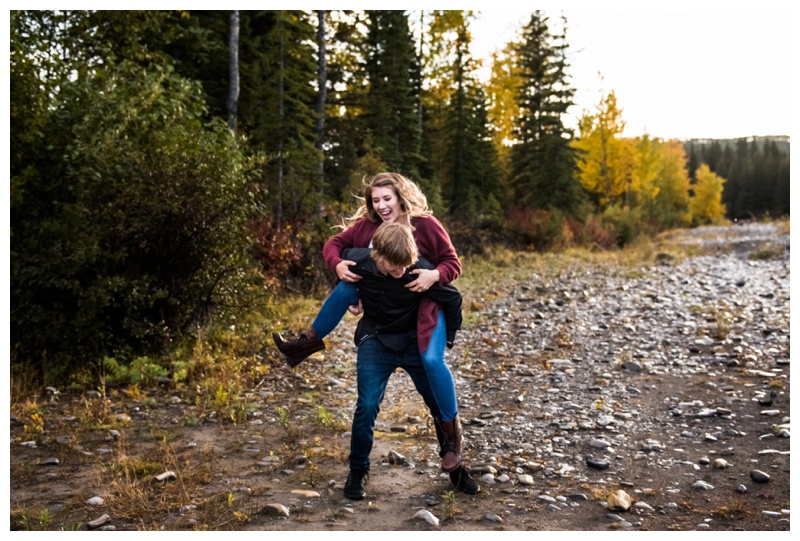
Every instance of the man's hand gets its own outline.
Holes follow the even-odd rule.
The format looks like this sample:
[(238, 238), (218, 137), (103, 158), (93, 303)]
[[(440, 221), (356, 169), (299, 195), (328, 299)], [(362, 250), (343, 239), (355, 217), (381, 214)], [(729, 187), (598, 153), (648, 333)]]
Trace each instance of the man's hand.
[(363, 308), (360, 298), (359, 301), (357, 305), (352, 305), (348, 307), (348, 311), (354, 315), (359, 315), (363, 312)]
[(409, 271), (409, 274), (417, 274), (417, 279), (405, 285), (405, 287), (415, 292), (422, 292), (427, 291), (430, 287), (438, 282), (440, 278), (440, 274), (438, 270), (418, 269)]
[(362, 277), (350, 271), (349, 267), (357, 264), (353, 261), (347, 260), (343, 260), (336, 265), (335, 269), (337, 275), (339, 279), (344, 281), (353, 283), (359, 281)]

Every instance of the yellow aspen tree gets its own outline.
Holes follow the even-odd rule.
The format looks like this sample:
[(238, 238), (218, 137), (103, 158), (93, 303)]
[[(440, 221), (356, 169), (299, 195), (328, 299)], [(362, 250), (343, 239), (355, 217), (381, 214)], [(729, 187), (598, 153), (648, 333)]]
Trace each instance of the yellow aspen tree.
[(645, 134), (637, 139), (637, 151), (638, 155), (637, 170), (637, 174), (640, 186), (639, 193), (639, 203), (645, 205), (650, 203), (655, 200), (659, 192), (659, 188), (656, 181), (660, 164), (661, 151), (659, 138), (653, 139), (647, 134)]
[(520, 114), (520, 109), (516, 99), (521, 82), (520, 68), (518, 64), (516, 49), (518, 45), (512, 41), (507, 44), (503, 50), (493, 53), (491, 59), (491, 74), (487, 87), (487, 93), (489, 100), (488, 116), (490, 122), (494, 128), (492, 139), (504, 171), (508, 170), (511, 146), (514, 138), (513, 133), (514, 126)]
[(662, 209), (664, 225), (671, 226), (688, 225), (690, 218), (688, 214), (690, 181), (686, 165), (688, 161), (683, 143), (679, 140), (673, 139), (659, 144), (661, 148), (658, 173), (656, 183), (658, 191), (657, 204)]
[(696, 171), (696, 176), (697, 182), (694, 186), (694, 196), (690, 199), (689, 207), (694, 223), (699, 224), (717, 223), (725, 216), (726, 209), (725, 205), (721, 202), (723, 187), (725, 180), (711, 171), (707, 164), (701, 164)]
[(617, 202), (628, 203), (640, 188), (639, 175), (637, 163), (638, 156), (635, 140), (620, 137), (626, 124), (622, 119), (622, 110), (618, 107), (615, 94), (612, 90), (608, 95), (602, 98), (594, 115), (585, 113), (579, 122), (579, 136), (572, 144), (582, 152), (578, 162), (579, 175), (582, 184), (587, 191), (598, 194), (601, 208)]

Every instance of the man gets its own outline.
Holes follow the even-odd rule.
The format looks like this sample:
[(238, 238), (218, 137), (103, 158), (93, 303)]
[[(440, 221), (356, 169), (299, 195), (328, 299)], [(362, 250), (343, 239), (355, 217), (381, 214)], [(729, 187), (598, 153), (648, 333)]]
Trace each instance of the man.
[[(357, 380), (358, 398), (353, 420), (350, 457), (350, 470), (344, 489), (345, 497), (359, 501), (366, 496), (365, 486), (369, 478), (370, 461), (369, 456), (372, 448), (375, 423), (390, 375), (399, 367), (408, 373), (433, 416), (442, 456), (453, 443), (447, 441), (447, 435), (443, 432), (439, 411), (421, 360), (416, 336), (418, 308), (424, 294), (441, 304), (445, 314), (448, 347), (452, 347), (456, 332), (461, 326), (461, 294), (455, 286), (435, 284), (423, 294), (413, 292), (403, 286), (417, 278), (408, 270), (433, 267), (427, 261), (418, 259), (416, 245), (409, 227), (399, 223), (384, 223), (377, 230), (373, 238), (372, 250), (363, 247), (344, 250), (343, 258), (357, 262), (350, 270), (362, 277), (358, 284), (363, 313), (355, 334), (355, 342), (358, 348), (357, 363)], [(450, 473), (450, 479), (457, 489), (469, 494), (475, 494), (480, 488), (461, 465)]]

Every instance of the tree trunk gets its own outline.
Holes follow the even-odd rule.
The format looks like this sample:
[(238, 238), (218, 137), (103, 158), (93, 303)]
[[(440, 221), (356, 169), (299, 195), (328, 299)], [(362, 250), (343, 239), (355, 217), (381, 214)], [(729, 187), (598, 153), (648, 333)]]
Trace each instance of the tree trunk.
[(237, 128), (239, 85), (239, 62), (238, 58), (239, 42), (239, 11), (235, 10), (231, 12), (230, 20), (229, 55), (229, 71), (230, 77), (229, 94), (227, 103), (228, 117), (228, 123), (231, 129), (235, 132)]
[(284, 57), (285, 51), (283, 34), (280, 38), (279, 63), (279, 120), (278, 125), (279, 129), (278, 144), (278, 193), (276, 215), (277, 228), (279, 231), (282, 225), (283, 204), (283, 179), (284, 125), (284, 80), (285, 76), (284, 69)]
[(323, 212), (324, 176), (324, 162), (325, 158), (323, 146), (324, 140), (325, 109), (327, 86), (326, 46), (325, 41), (325, 10), (318, 10), (318, 29), (317, 33), (318, 53), (318, 93), (316, 111), (317, 115), (316, 124), (316, 137), (315, 146), (319, 152), (319, 160), (317, 164), (317, 179), (319, 198), (319, 213), (321, 217)]

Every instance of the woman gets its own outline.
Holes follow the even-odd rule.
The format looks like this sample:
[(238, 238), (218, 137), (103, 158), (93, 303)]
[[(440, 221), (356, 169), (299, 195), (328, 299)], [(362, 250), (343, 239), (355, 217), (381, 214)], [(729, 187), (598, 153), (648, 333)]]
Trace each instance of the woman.
[[(361, 278), (349, 270), (354, 262), (340, 258), (342, 250), (348, 248), (369, 247), (374, 233), (381, 223), (396, 221), (410, 226), (420, 254), (435, 266), (434, 270), (417, 269), (412, 272), (418, 277), (405, 286), (415, 292), (425, 292), (435, 283), (448, 284), (461, 274), (461, 264), (447, 232), (428, 207), (426, 198), (417, 185), (400, 174), (387, 172), (376, 175), (365, 187), (364, 203), (347, 222), (347, 228), (325, 243), (323, 256), (329, 268), (335, 272), (340, 281), (325, 302), (312, 325), (295, 340), (285, 340), (275, 331), (272, 336), (278, 348), (287, 358), (290, 365), (294, 367), (311, 354), (326, 349), (322, 339), (333, 330), (350, 306), (358, 304), (357, 282)], [(427, 297), (422, 300), (419, 310), (417, 336), (424, 366), (442, 417), (436, 420), (444, 433), (446, 442), (442, 465), (445, 472), (456, 470), (461, 464), (462, 439), (453, 377), (445, 361), (445, 347), (453, 345), (447, 343), (444, 317), (436, 303)]]

